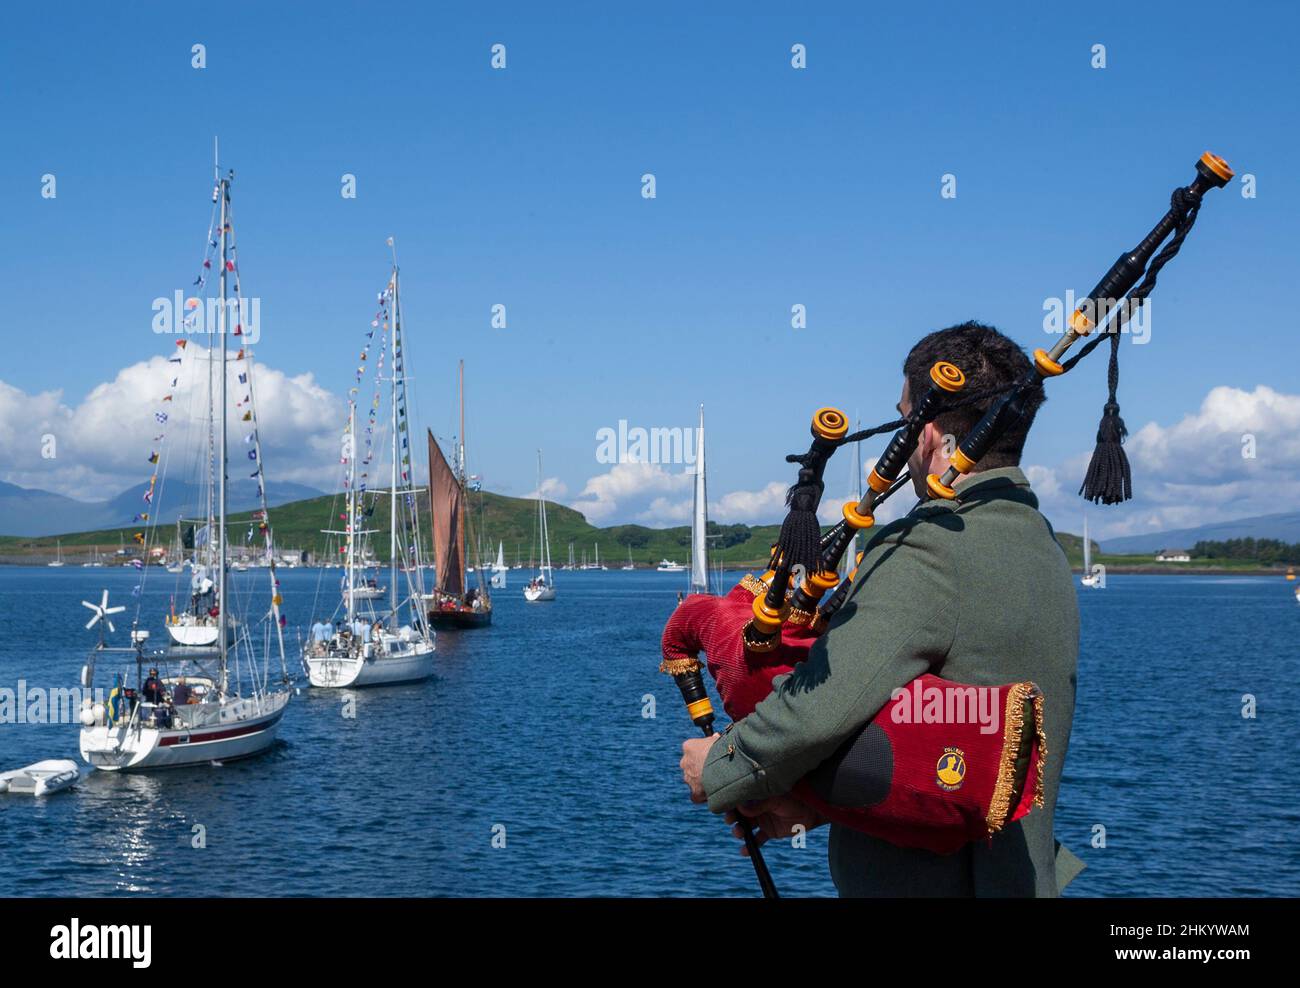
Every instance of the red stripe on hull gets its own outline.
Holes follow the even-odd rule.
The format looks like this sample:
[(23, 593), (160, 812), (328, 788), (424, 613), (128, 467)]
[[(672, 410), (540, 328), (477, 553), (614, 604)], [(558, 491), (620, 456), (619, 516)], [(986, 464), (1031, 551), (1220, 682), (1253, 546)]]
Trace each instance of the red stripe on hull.
[(189, 745), (227, 739), (260, 732), (267, 729), (276, 724), (283, 714), (283, 710), (270, 720), (228, 729), (199, 733), (192, 732), (187, 735), (164, 736), (159, 741), (160, 747), (182, 744)]

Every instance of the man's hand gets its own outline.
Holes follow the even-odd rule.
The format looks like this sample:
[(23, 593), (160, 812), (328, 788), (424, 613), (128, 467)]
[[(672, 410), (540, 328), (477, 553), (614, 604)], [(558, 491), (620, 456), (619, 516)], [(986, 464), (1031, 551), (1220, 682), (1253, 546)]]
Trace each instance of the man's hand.
[[(796, 827), (802, 827), (804, 833), (829, 822), (816, 811), (788, 794), (743, 804), (727, 812), (725, 818), (732, 825), (732, 833), (737, 839), (744, 840), (739, 823), (741, 817), (756, 825), (754, 835), (759, 846), (774, 838), (789, 838), (796, 833)], [(748, 847), (741, 847), (742, 855), (749, 856)]]
[(696, 803), (707, 803), (707, 795), (702, 784), (702, 774), (707, 755), (713, 744), (720, 739), (721, 735), (715, 735), (710, 737), (689, 739), (683, 742), (682, 747), (683, 754), (679, 764), (682, 770), (683, 780), (690, 790), (690, 799)]

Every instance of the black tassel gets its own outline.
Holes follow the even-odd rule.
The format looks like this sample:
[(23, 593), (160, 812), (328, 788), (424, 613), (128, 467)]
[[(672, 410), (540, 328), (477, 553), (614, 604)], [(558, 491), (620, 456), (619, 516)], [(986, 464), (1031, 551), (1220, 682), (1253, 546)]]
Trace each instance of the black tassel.
[(1119, 413), (1118, 403), (1112, 400), (1105, 405), (1097, 434), (1097, 443), (1080, 492), (1085, 499), (1107, 505), (1121, 503), (1132, 498), (1131, 469), (1122, 445), (1127, 435), (1127, 429)]
[(782, 525), (778, 543), (778, 551), (790, 566), (803, 566), (806, 572), (811, 574), (818, 570), (821, 532), (817, 514), (823, 486), (810, 476), (811, 471), (801, 470), (798, 484), (790, 489), (786, 499), (790, 509)]

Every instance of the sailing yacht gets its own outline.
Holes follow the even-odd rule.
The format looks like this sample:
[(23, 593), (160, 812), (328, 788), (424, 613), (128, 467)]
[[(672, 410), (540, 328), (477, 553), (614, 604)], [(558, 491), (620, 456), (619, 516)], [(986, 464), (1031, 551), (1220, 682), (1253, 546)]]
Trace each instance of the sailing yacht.
[[(199, 526), (194, 536), (195, 548), (188, 588), (188, 598), (178, 611), (174, 603), (165, 618), (165, 627), (172, 645), (189, 648), (210, 648), (218, 645), (220, 608), (217, 592), (216, 572), (224, 538), (218, 533), (217, 518), (219, 489), (216, 470), (217, 416), (214, 351), (210, 345), (206, 361), (206, 457), (204, 461), (204, 489), (206, 497), (206, 510), (203, 518), (193, 520)], [(182, 572), (183, 540), (181, 534), (182, 517), (178, 517), (175, 541), (175, 559), (167, 571), (177, 574)], [(236, 633), (234, 614), (228, 611), (225, 621), (227, 639), (232, 642)], [(177, 581), (175, 598), (183, 596), (181, 581)]]
[[(536, 574), (524, 589), (525, 600), (529, 602), (542, 602), (555, 600), (556, 596), (551, 560), (545, 503), (542, 491), (542, 473), (541, 454), (539, 449), (538, 454), (538, 545), (540, 552), (540, 560)], [(572, 558), (572, 544), (570, 544), (570, 555)]]
[(620, 568), (624, 571), (631, 571), (635, 570), (635, 566), (632, 557), (631, 547), (629, 545), (628, 552), (628, 563)]
[[(392, 273), (380, 297), (375, 323), (382, 321), (385, 332), (391, 323), (390, 425), (391, 437), (390, 505), (389, 608), (385, 613), (375, 612), (372, 601), (379, 598), (358, 593), (363, 569), (363, 537), (376, 532), (361, 529), (368, 514), (360, 507), (359, 494), (363, 488), (357, 473), (356, 388), (349, 398), (349, 418), (343, 447), (346, 452), (346, 510), (343, 529), (325, 533), (341, 537), (346, 558), (343, 599), (330, 623), (316, 622), (303, 656), (311, 686), (326, 688), (357, 687), (424, 680), (434, 673), (435, 636), (425, 617), (417, 488), (412, 487), (408, 439), (407, 396), (399, 273), (393, 241), (387, 243), (394, 250)], [(376, 374), (376, 400), (370, 413), (372, 426), (378, 402), (380, 377)], [(401, 621), (406, 612), (410, 623)]]
[(491, 570), (490, 585), (492, 589), (507, 589), (508, 569), (504, 559), (504, 543), (499, 541), (498, 554)]
[(61, 541), (56, 540), (56, 559), (47, 563), (47, 566), (51, 568), (57, 568), (62, 567), (65, 565), (62, 559), (61, 548)]
[(167, 573), (180, 574), (184, 568), (184, 551), (181, 530), (182, 519), (178, 515), (176, 534), (168, 554), (166, 567)]
[(701, 404), (699, 411), (699, 421), (694, 479), (691, 536), (691, 566), (688, 588), (688, 594), (710, 594), (707, 543), (707, 492), (705, 454), (704, 410)]
[[(429, 622), (436, 627), (466, 629), (491, 625), (492, 603), (488, 588), (483, 584), (483, 563), (477, 558), (473, 567), (466, 567), (466, 524), (472, 522), (472, 513), (469, 509), (464, 410), (464, 368), (461, 360), (458, 370), (460, 433), (456, 448), (456, 470), (449, 465), (431, 431), (428, 435), (430, 490), (430, 506), (437, 571), (437, 582), (428, 613)], [(468, 586), (468, 573), (474, 574), (475, 586)], [(478, 556), (478, 540), (471, 538)]]
[(1088, 588), (1099, 588), (1103, 587), (1101, 574), (1093, 572), (1091, 552), (1091, 543), (1088, 533), (1087, 515), (1085, 511), (1083, 529), (1083, 574), (1080, 581), (1082, 586)]
[[(89, 764), (108, 771), (142, 770), (222, 762), (258, 754), (271, 746), (291, 695), (283, 648), (283, 629), (278, 582), (272, 570), (268, 609), (261, 620), (264, 630), (256, 643), (245, 622), (235, 643), (220, 635), (216, 649), (168, 651), (145, 655), (148, 632), (139, 628), (138, 604), (127, 648), (108, 647), (104, 631), (115, 632), (110, 616), (126, 609), (109, 607), (107, 589), (100, 604), (82, 601), (93, 613), (86, 629), (99, 625), (99, 641), (82, 673), (82, 687), (91, 690), (97, 666), (114, 654), (131, 654), (135, 664), (136, 689), (126, 688), (120, 671), (105, 704), (85, 698), (81, 712), (80, 753)], [(238, 311), (243, 311), (231, 210), (231, 173), (218, 179), (213, 199), (219, 204), (219, 235), (209, 234), (205, 270), (215, 261), (220, 264), (219, 355), (219, 441), (216, 446), (219, 483), (218, 530), (225, 532), (227, 513), (227, 380), (233, 368), (247, 392), (243, 421), (252, 423), (250, 435), (259, 493), (265, 489), (257, 420), (254, 416), (251, 363), (242, 347), (231, 360), (227, 347), (231, 309), (226, 303), (232, 274)], [(227, 609), (226, 578), (226, 538), (220, 538), (216, 570), (216, 600), (221, 611)], [(269, 671), (272, 643), (279, 649), (281, 681), (272, 686)], [(271, 529), (264, 495), (260, 495), (262, 527), (269, 545)], [(142, 582), (146, 576), (149, 555), (142, 544)], [(162, 675), (153, 675), (154, 665), (163, 668)], [(259, 644), (264, 651), (259, 664), (257, 653)], [(142, 676), (148, 662), (150, 677)]]

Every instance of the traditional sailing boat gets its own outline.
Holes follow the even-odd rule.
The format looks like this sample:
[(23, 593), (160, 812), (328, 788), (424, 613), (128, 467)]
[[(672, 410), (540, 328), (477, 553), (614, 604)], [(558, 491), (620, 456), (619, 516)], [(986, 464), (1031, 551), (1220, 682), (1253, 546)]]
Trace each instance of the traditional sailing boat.
[[(147, 660), (143, 649), (149, 633), (138, 628), (139, 610), (131, 628), (131, 648), (109, 648), (103, 630), (115, 631), (110, 616), (125, 609), (109, 607), (107, 589), (100, 604), (81, 602), (94, 613), (86, 628), (99, 626), (100, 640), (82, 673), (82, 686), (89, 690), (102, 657), (111, 653), (132, 653), (135, 661), (136, 689), (127, 689), (119, 672), (106, 704), (84, 699), (81, 714), (80, 751), (87, 763), (106, 770), (137, 770), (221, 762), (257, 754), (271, 745), (291, 695), (283, 650), (283, 619), (277, 579), (272, 569), (269, 608), (261, 620), (263, 659), (259, 669), (254, 642), (243, 623), (237, 642), (220, 635), (217, 649), (156, 653)], [(218, 530), (225, 533), (227, 513), (227, 380), (230, 363), (245, 361), (246, 353), (242, 347), (231, 361), (227, 351), (227, 336), (243, 333), (239, 322), (229, 333), (228, 278), (233, 273), (238, 314), (243, 312), (231, 211), (231, 173), (218, 180), (213, 198), (219, 202), (219, 240), (209, 236), (204, 268), (210, 270), (213, 250), (220, 265), (220, 308), (218, 316), (220, 379), (218, 466)], [(258, 425), (253, 410), (252, 371), (250, 363), (237, 363), (241, 385), (248, 387), (243, 421), (251, 423), (250, 439), (261, 501), (260, 523), (269, 545), (272, 536), (266, 509)], [(222, 611), (228, 608), (226, 589), (226, 538), (220, 538), (216, 570), (216, 598)], [(272, 689), (268, 669), (273, 640), (280, 654), (282, 681)], [(142, 677), (145, 661), (165, 667), (164, 674)], [(150, 483), (148, 499), (152, 500), (157, 476)], [(149, 556), (142, 541), (142, 554), (147, 566)], [(159, 424), (167, 421), (164, 413), (157, 414)]]
[(688, 584), (688, 594), (710, 594), (707, 543), (707, 492), (705, 454), (704, 410), (701, 404), (699, 411), (699, 421), (694, 481), (691, 541), (691, 566)]
[[(430, 677), (434, 672), (435, 637), (425, 618), (417, 489), (410, 485), (411, 477), (408, 433), (406, 377), (399, 276), (394, 247), (392, 274), (378, 304), (380, 309), (372, 325), (382, 324), (386, 334), (391, 320), (392, 370), (389, 377), (391, 446), (390, 503), (389, 609), (385, 614), (374, 611), (373, 593), (359, 594), (364, 562), (363, 537), (376, 532), (361, 528), (369, 514), (361, 508), (359, 497), (366, 487), (357, 474), (356, 388), (350, 393), (345, 452), (347, 502), (343, 529), (326, 532), (341, 537), (346, 556), (343, 599), (331, 622), (315, 622), (303, 658), (313, 687), (342, 688), (416, 681)], [(379, 375), (376, 371), (376, 393), (366, 434), (371, 435), (379, 400)], [(410, 624), (402, 624), (403, 609), (409, 613)]]
[(461, 360), (458, 372), (460, 431), (457, 446), (457, 467), (454, 471), (448, 464), (431, 431), (428, 435), (430, 502), (437, 573), (434, 597), (428, 612), (429, 622), (438, 627), (466, 629), (486, 626), (491, 623), (492, 603), (488, 589), (484, 586), (481, 560), (476, 558), (473, 570), (476, 586), (467, 587), (466, 556), (466, 520), (470, 513), (468, 509), (464, 408), (463, 365)]
[(538, 488), (537, 495), (538, 509), (537, 534), (540, 559), (536, 574), (524, 589), (524, 596), (527, 602), (542, 602), (555, 600), (556, 596), (552, 567), (544, 496), (542, 490), (542, 475), (541, 454), (539, 449), (538, 454)]

